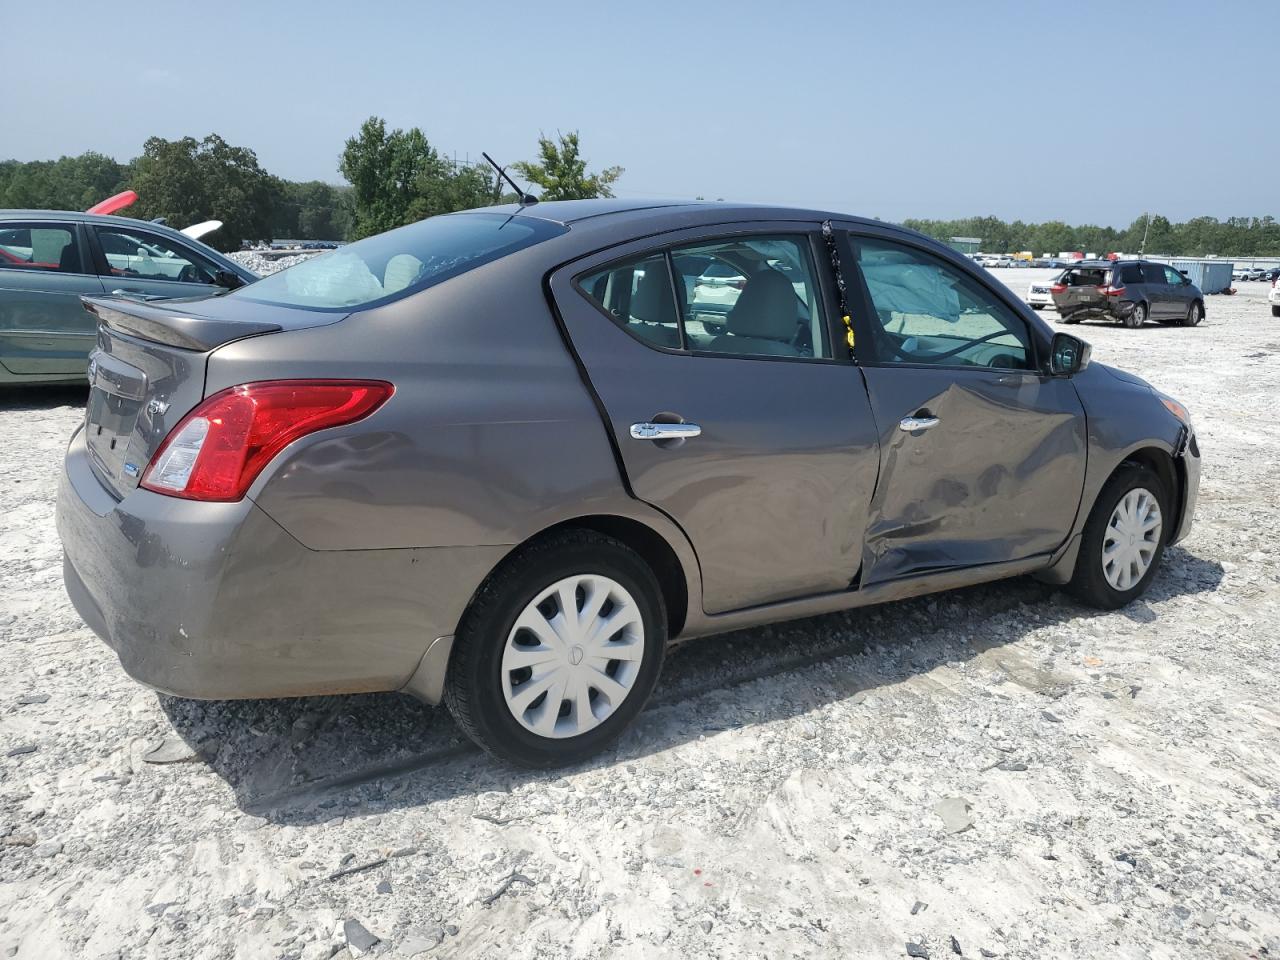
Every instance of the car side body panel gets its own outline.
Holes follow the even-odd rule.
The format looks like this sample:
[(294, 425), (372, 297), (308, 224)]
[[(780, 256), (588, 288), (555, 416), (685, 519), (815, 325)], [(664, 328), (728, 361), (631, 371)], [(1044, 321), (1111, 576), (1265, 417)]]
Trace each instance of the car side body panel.
[[(677, 569), (659, 571), (685, 586), (679, 639), (1056, 568), (1071, 546), (1032, 536), (1019, 547), (1032, 555), (857, 585), (834, 577), (813, 582), (806, 594), (718, 605), (704, 601), (702, 565), (689, 535), (667, 512), (637, 496), (600, 402), (597, 371), (585, 369), (571, 349), (545, 282), (559, 268), (648, 238), (764, 219), (819, 221), (824, 214), (721, 205), (658, 205), (627, 211), (622, 201), (502, 209), (519, 216), (576, 217), (569, 232), (392, 303), (329, 323), (239, 339), (206, 354), (204, 394), (254, 380), (331, 377), (389, 379), (397, 394), (366, 420), (302, 438), (277, 456), (238, 503), (195, 503), (132, 488), (113, 495), (90, 468), (83, 430), (71, 441), (58, 500), (58, 529), (66, 546), (68, 590), (78, 610), (140, 680), (173, 693), (199, 697), (277, 696), (407, 688), (429, 700), (437, 699), (453, 633), (476, 590), (511, 551), (552, 527), (599, 517), (627, 519), (653, 532), (671, 549)], [(1081, 392), (1089, 435), (1083, 495), (1072, 536), (1112, 468), (1133, 450), (1153, 446), (1172, 455), (1187, 447), (1185, 430), (1147, 389), (1097, 366), (1041, 389)], [(860, 369), (848, 363), (794, 365), (832, 379), (830, 401), (847, 386), (853, 410), (868, 405)], [(876, 473), (876, 427), (868, 422), (843, 436), (866, 455), (849, 465), (858, 477)], [(851, 523), (837, 558), (857, 568), (863, 530)], [(826, 497), (846, 495), (848, 516), (865, 509), (854, 494), (831, 485), (832, 472), (819, 463)], [(1045, 470), (1058, 454), (1060, 422), (1052, 418), (1044, 427), (1055, 448), (1031, 469)], [(1026, 306), (1018, 305), (1042, 346), (1051, 333)], [(596, 312), (594, 332), (626, 337)], [(870, 502), (871, 481), (858, 487)]]

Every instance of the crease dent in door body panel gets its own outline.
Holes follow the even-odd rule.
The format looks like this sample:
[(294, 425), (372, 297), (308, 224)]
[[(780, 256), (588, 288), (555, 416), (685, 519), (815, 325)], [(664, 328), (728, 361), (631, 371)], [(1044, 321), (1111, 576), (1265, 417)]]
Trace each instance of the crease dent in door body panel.
[[(1033, 374), (978, 372), (966, 382), (963, 371), (934, 371), (937, 393), (913, 392), (899, 379), (896, 391), (890, 378), (931, 371), (866, 368), (877, 423), (881, 424), (882, 475), (871, 501), (863, 555), (863, 585), (925, 571), (1014, 560), (1054, 551), (1070, 533), (1080, 501), (1086, 445), (1084, 420), (1072, 388), (1064, 381), (1044, 380)], [(899, 428), (899, 421), (923, 408), (939, 418), (939, 425), (927, 431), (907, 432)]]

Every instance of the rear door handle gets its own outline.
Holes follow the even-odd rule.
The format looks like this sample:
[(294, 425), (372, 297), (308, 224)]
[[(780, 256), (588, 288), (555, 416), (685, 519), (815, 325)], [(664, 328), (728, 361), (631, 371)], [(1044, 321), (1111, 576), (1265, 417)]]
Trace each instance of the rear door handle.
[(691, 439), (701, 435), (701, 426), (691, 423), (665, 423), (643, 422), (630, 425), (630, 435), (633, 439), (646, 440)]
[(911, 416), (903, 418), (900, 422), (900, 429), (906, 432), (913, 432), (927, 430), (937, 425), (940, 421), (938, 417), (934, 416)]

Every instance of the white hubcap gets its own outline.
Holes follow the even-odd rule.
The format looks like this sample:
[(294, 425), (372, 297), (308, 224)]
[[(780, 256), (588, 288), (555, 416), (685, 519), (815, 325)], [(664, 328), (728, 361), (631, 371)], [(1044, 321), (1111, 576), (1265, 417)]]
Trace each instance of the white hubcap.
[(1115, 507), (1103, 538), (1102, 563), (1104, 574), (1109, 584), (1117, 590), (1127, 591), (1139, 582), (1151, 566), (1161, 536), (1162, 518), (1157, 498), (1144, 488), (1135, 488), (1126, 493)]
[(558, 581), (537, 595), (518, 616), (506, 642), (502, 659), (502, 689), (509, 710), (522, 726), (541, 737), (562, 738), (583, 734), (601, 724), (621, 705), (635, 684), (644, 654), (644, 629), (639, 607), (629, 592), (613, 579), (595, 575), (575, 575)]

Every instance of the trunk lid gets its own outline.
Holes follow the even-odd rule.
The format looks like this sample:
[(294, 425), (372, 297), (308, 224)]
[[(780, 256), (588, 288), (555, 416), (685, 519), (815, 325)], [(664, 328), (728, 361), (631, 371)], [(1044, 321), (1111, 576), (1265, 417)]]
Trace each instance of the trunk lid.
[(98, 320), (97, 339), (87, 370), (90, 387), (85, 423), (86, 441), (92, 468), (103, 484), (119, 499), (136, 487), (152, 456), (177, 422), (203, 399), (208, 357), (220, 346), (240, 339), (340, 321), (344, 316), (279, 308), (223, 297), (148, 303), (120, 297), (81, 297), (84, 308)]

